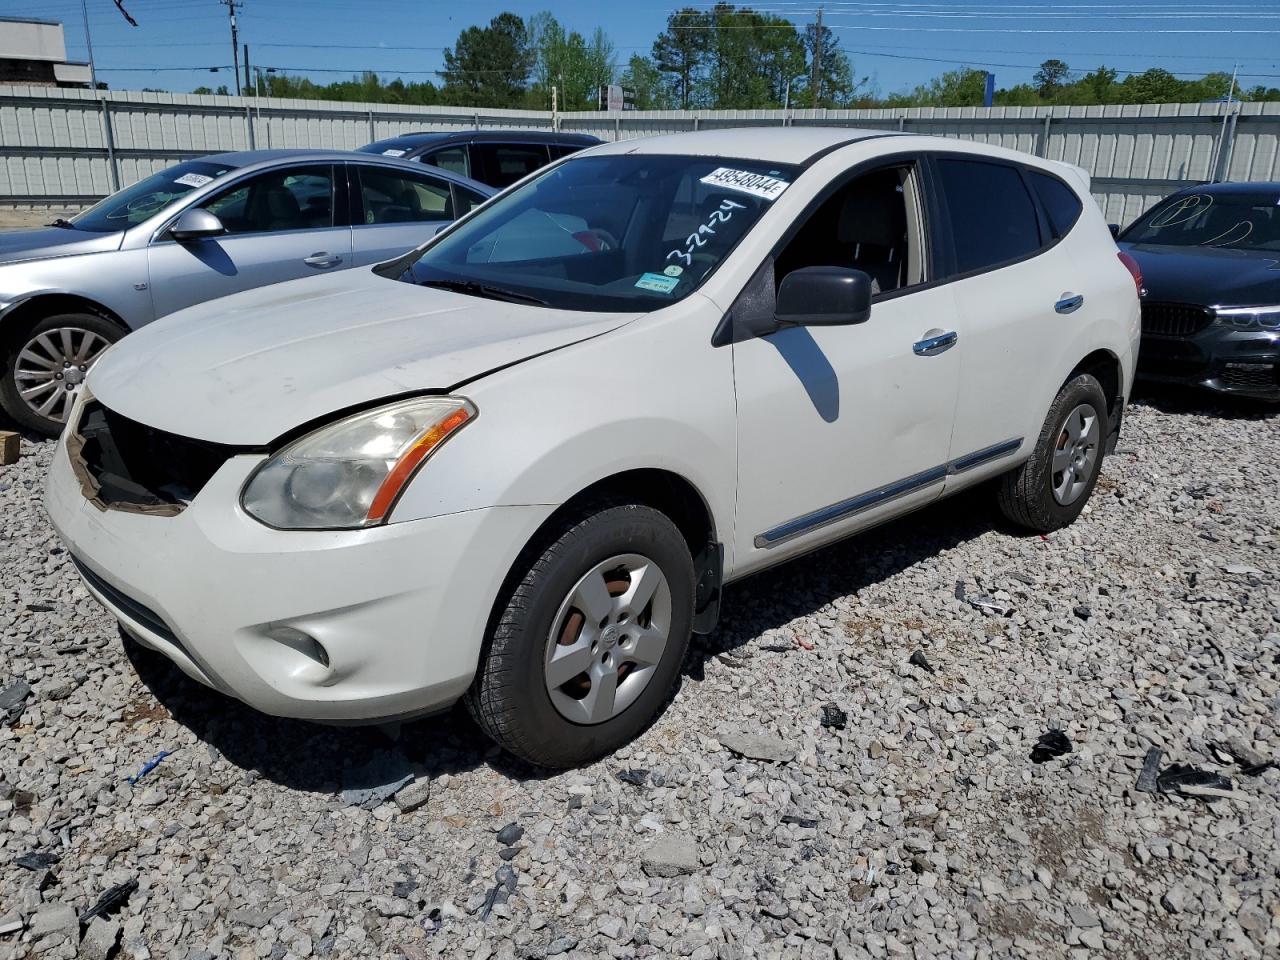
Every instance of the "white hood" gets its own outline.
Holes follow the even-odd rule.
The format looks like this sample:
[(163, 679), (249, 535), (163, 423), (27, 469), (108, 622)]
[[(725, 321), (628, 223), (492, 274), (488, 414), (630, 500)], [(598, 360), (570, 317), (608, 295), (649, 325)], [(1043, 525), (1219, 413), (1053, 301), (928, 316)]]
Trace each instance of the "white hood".
[(136, 331), (102, 357), (89, 374), (88, 388), (102, 404), (126, 417), (175, 434), (233, 445), (262, 445), (303, 424), (343, 409), (414, 391), (445, 390), (497, 368), (612, 330), (636, 318), (633, 314), (579, 312), (508, 303), (422, 287), (380, 277), (365, 267), (259, 288), (180, 311)]

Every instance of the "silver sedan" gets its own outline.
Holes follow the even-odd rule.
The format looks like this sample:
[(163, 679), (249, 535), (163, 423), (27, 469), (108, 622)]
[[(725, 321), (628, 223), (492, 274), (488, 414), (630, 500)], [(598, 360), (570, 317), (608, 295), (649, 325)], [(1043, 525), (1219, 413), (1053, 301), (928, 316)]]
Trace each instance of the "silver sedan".
[(409, 250), (493, 194), (493, 188), (443, 170), (425, 168), (420, 164), (354, 153), (274, 150), (219, 154), (178, 164), (126, 188), (68, 220), (59, 219), (47, 228), (0, 235), (0, 406), (23, 427), (49, 435), (57, 434), (89, 367), (110, 344), (149, 321), (194, 304), (258, 286), (379, 262)]

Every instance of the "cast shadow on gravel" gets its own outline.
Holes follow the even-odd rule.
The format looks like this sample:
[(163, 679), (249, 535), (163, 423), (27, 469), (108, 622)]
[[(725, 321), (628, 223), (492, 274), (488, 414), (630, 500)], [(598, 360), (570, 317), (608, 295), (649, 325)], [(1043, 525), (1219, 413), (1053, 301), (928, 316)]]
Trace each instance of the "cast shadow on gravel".
[[(1148, 406), (1162, 413), (1170, 415), (1196, 415), (1209, 416), (1227, 420), (1248, 420), (1263, 421), (1280, 417), (1280, 403), (1257, 400), (1213, 393), (1207, 390), (1171, 384), (1139, 382), (1132, 392), (1131, 403), (1135, 405)], [(1121, 446), (1125, 442), (1122, 435)]]
[[(687, 678), (701, 682), (705, 662), (718, 654), (734, 652), (766, 631), (813, 614), (833, 601), (890, 578), (911, 567), (990, 531), (1017, 537), (1031, 536), (1026, 531), (1007, 523), (994, 507), (995, 497), (991, 483), (985, 483), (923, 509), (833, 545), (739, 581), (726, 588), (719, 625), (713, 634), (701, 637), (695, 635), (685, 669)], [(805, 651), (797, 646), (794, 655), (803, 655)], [(949, 591), (954, 584), (939, 585)]]
[[(431, 776), (466, 772), (486, 765), (515, 780), (545, 779), (553, 775), (502, 753), (476, 727), (462, 707), (404, 724), (395, 743), (380, 728), (329, 726), (268, 716), (190, 680), (166, 659), (123, 637), (125, 650), (143, 683), (177, 721), (245, 772), (297, 790), (329, 794), (359, 784), (360, 766), (371, 757), (382, 761), (376, 774), (384, 783), (410, 771)], [(992, 530), (1006, 532), (995, 511), (990, 485), (983, 485), (911, 515), (728, 587), (720, 624), (711, 636), (695, 637), (685, 664), (683, 682), (701, 682), (705, 660), (743, 646), (765, 631), (810, 614), (834, 600), (881, 581), (937, 554)]]

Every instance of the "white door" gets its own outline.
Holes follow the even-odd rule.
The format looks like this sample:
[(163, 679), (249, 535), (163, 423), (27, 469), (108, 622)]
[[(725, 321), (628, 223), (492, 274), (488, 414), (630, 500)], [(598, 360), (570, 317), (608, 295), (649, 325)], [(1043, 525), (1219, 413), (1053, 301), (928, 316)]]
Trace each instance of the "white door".
[(1080, 276), (1060, 249), (1043, 250), (1053, 239), (1045, 233), (1022, 174), (1016, 166), (974, 157), (943, 156), (936, 159), (937, 181), (947, 210), (946, 245), (953, 253), (951, 284), (958, 310), (956, 324), (962, 364), (951, 458), (982, 462), (987, 468), (1015, 460), (1033, 447), (1049, 402), (1059, 387), (1057, 370), (1064, 325), (1072, 323), (1070, 300), (1084, 292), (1073, 288)]
[[(856, 178), (818, 208), (784, 251), (753, 280), (769, 291), (785, 273), (802, 266), (826, 265), (851, 267), (871, 274), (879, 290), (866, 323), (847, 326), (789, 328), (734, 344), (735, 381), (738, 403), (738, 506), (735, 537), (735, 567), (743, 572), (765, 566), (937, 498), (945, 478), (962, 349), (950, 341), (954, 304), (949, 286), (921, 287), (929, 273), (918, 179), (911, 165), (899, 165)], [(754, 299), (771, 311), (768, 295)]]

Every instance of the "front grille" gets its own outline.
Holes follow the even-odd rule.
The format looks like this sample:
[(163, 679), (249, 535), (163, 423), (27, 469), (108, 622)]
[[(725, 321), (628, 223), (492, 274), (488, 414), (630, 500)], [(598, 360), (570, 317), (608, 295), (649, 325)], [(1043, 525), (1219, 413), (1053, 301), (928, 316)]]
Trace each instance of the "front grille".
[(164, 516), (176, 515), (189, 503), (230, 456), (238, 452), (238, 448), (183, 437), (143, 425), (108, 409), (96, 401), (90, 401), (85, 407), (66, 448), (86, 495), (101, 506)]
[(1212, 312), (1206, 307), (1189, 304), (1161, 302), (1143, 302), (1142, 307), (1142, 333), (1164, 336), (1189, 336), (1204, 330), (1213, 320)]
[(1267, 389), (1275, 389), (1280, 386), (1280, 367), (1269, 364), (1227, 364), (1222, 373), (1220, 378), (1226, 386), (1240, 388)]

